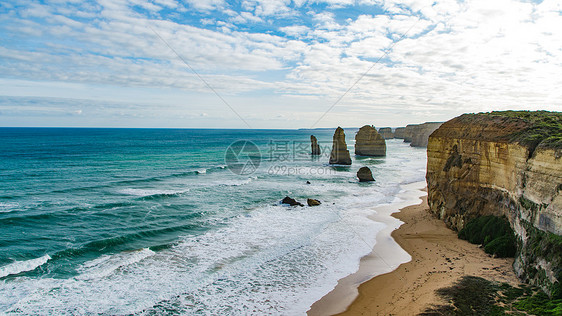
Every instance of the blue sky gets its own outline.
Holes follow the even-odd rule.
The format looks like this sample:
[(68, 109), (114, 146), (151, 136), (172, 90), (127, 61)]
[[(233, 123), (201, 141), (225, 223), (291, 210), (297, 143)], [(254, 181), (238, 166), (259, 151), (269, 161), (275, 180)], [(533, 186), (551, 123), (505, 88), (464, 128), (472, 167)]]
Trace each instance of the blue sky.
[[(180, 0), (16, 1), (8, 0), (0, 2), (0, 126), (186, 127), (263, 128), (297, 128), (374, 125), (378, 127), (447, 120), (462, 113), (509, 109), (562, 110), (562, 8), (560, 1), (468, 0), (463, 1), (447, 0), (292, 0)], [(172, 49), (190, 65), (184, 64)]]

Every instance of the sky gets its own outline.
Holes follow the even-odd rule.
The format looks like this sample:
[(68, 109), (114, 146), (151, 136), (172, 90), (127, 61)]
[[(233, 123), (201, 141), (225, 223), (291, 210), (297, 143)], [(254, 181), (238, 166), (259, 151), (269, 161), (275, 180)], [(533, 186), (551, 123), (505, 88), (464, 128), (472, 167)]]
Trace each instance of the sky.
[(1, 0), (0, 5), (0, 126), (124, 127), (217, 128), (302, 128), (374, 125), (379, 127), (447, 120), (464, 113), (498, 110), (562, 110), (562, 1), (476, 0), (177, 0), (40, 0)]

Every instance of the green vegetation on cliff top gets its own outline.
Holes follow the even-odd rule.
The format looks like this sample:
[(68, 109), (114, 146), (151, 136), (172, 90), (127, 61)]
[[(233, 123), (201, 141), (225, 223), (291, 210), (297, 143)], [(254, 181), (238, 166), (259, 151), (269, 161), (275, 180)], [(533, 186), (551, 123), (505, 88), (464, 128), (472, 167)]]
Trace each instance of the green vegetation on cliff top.
[(562, 112), (536, 111), (495, 111), (487, 113), (478, 113), (481, 115), (505, 117), (522, 120), (530, 125), (529, 127), (510, 136), (510, 140), (518, 142), (533, 149), (540, 145), (549, 148), (562, 149)]

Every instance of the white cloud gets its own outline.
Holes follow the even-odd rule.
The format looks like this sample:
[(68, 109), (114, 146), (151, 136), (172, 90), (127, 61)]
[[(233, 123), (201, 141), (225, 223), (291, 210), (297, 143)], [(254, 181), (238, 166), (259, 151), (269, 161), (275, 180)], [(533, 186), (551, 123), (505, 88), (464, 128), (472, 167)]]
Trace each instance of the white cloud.
[(316, 22), (315, 28), (317, 29), (334, 30), (340, 29), (342, 27), (335, 21), (335, 17), (334, 13), (328, 12), (322, 12), (318, 13), (310, 13), (313, 14), (313, 18)]
[(186, 2), (191, 6), (196, 9), (201, 10), (210, 10), (219, 9), (225, 6), (225, 4), (226, 4), (224, 0), (183, 0)]
[[(490, 1), (478, 0), (457, 1), (393, 0), (359, 2), (381, 5), (393, 14), (375, 15), (360, 13), (346, 20), (336, 15), (339, 9), (354, 5), (355, 1), (274, 1), (246, 0), (241, 3), (243, 10), (237, 11), (227, 2), (217, 0), (187, 1), (190, 11), (180, 13), (188, 15), (198, 11), (197, 20), (207, 28), (199, 27), (181, 19), (167, 20), (159, 16), (163, 8), (183, 10), (182, 2), (170, 0), (101, 0), (95, 5), (80, 2), (43, 5), (31, 2), (23, 9), (8, 11), (0, 20), (0, 29), (5, 39), (21, 38), (23, 42), (5, 41), (0, 45), (0, 77), (26, 80), (113, 86), (123, 89), (155, 88), (199, 94), (209, 93), (208, 87), (154, 34), (153, 29), (218, 91), (228, 97), (236, 98), (259, 91), (267, 97), (251, 103), (255, 106), (279, 97), (311, 104), (305, 113), (319, 115), (355, 83), (354, 87), (334, 110), (334, 117), (327, 116), (325, 124), (330, 124), (346, 113), (355, 118), (378, 118), (381, 113), (397, 118), (389, 111), (400, 108), (401, 113), (416, 113), (434, 119), (433, 111), (445, 117), (468, 111), (515, 108), (539, 109), (561, 109), (562, 103), (559, 91), (562, 84), (562, 27), (560, 1), (546, 0), (538, 4), (507, 0)], [(88, 109), (71, 109), (70, 114), (82, 110), (81, 117), (88, 114)], [(272, 113), (283, 114), (284, 105), (279, 109), (267, 108)], [(197, 113), (208, 113), (210, 118), (216, 114), (199, 107)], [(149, 18), (140, 13), (139, 6), (151, 12)], [(318, 4), (328, 4), (328, 9), (321, 11)], [(261, 31), (253, 31), (257, 23)], [(29, 85), (26, 91), (35, 91)]]
[(266, 16), (285, 15), (292, 11), (290, 7), (291, 3), (291, 0), (244, 0), (241, 5), (248, 10), (254, 11), (257, 16)]
[(281, 27), (279, 30), (284, 33), (290, 36), (297, 37), (307, 34), (310, 30), (311, 29), (306, 26), (302, 25), (290, 25), (292, 26)]

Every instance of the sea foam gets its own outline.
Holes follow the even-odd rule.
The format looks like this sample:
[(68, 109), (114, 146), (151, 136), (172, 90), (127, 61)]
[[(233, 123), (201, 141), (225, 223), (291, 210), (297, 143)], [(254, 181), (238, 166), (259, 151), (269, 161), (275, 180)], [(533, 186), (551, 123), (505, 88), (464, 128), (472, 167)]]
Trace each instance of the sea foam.
[(126, 189), (119, 190), (118, 192), (122, 194), (143, 197), (157, 196), (161, 195), (164, 196), (169, 195), (167, 196), (177, 195), (189, 192), (189, 189), (177, 190), (167, 190), (147, 189), (126, 188)]
[[(146, 314), (176, 313), (180, 314), (229, 315), (304, 315), (311, 305), (334, 288), (340, 279), (357, 271), (361, 257), (371, 252), (377, 233), (386, 226), (371, 219), (376, 205), (407, 203), (395, 197), (404, 190), (400, 185), (423, 179), (424, 155), (408, 157), (412, 150), (406, 143), (388, 142), (406, 154), (389, 154), (386, 158), (358, 160), (347, 170), (337, 170), (313, 159), (288, 165), (295, 173), (279, 174), (257, 173), (252, 177), (234, 175), (223, 169), (208, 170), (206, 176), (194, 176), (193, 172), (175, 172), (178, 176), (159, 176), (141, 181), (118, 182), (93, 192), (95, 202), (99, 192), (111, 193), (104, 200), (115, 206), (116, 212), (104, 206), (88, 210), (96, 221), (109, 215), (110, 224), (117, 223), (119, 233), (140, 223), (151, 226), (145, 214), (153, 212), (155, 218), (167, 221), (162, 230), (167, 233), (177, 224), (194, 225), (199, 229), (183, 230), (162, 248), (119, 251), (123, 249), (136, 249), (160, 242), (161, 235), (135, 231), (130, 247), (101, 247), (97, 258), (74, 262), (72, 267), (76, 274), (54, 277), (47, 273), (38, 277), (19, 276), (0, 280), (0, 313), (15, 313), (31, 315)], [(323, 204), (315, 207), (287, 207), (278, 203), (286, 194), (304, 203), (308, 197), (319, 199)], [(355, 173), (358, 165), (370, 165), (376, 179), (375, 183), (358, 183)], [(88, 227), (96, 228), (86, 231), (93, 234), (99, 229), (104, 233), (104, 221)], [(65, 260), (52, 260), (49, 265), (65, 264)], [(195, 209), (201, 216), (186, 218)], [(262, 167), (278, 166), (264, 161)], [(122, 209), (121, 205), (133, 205), (128, 209)]]
[(22, 261), (16, 261), (7, 265), (0, 267), (0, 279), (9, 275), (15, 275), (23, 272), (35, 270), (35, 269), (44, 264), (52, 258), (48, 255), (43, 255), (45, 256), (39, 258)]
[[(23, 310), (32, 314), (63, 313), (78, 309), (82, 314), (95, 313), (115, 314), (165, 312), (171, 309), (188, 315), (204, 309), (207, 314), (294, 315), (304, 314), (310, 305), (332, 289), (339, 279), (355, 271), (361, 257), (370, 252), (375, 242), (375, 235), (385, 226), (368, 218), (372, 213), (370, 206), (395, 199), (373, 191), (371, 187), (364, 187), (335, 200), (336, 205), (326, 204), (313, 208), (289, 208), (277, 205), (262, 206), (246, 214), (231, 218), (224, 226), (201, 235), (185, 236), (173, 248), (155, 253), (148, 249), (103, 256), (83, 264), (76, 278), (38, 283), (35, 288), (30, 284), (21, 288), (33, 288), (30, 293), (20, 292), (18, 301), (3, 311)], [(344, 190), (335, 183), (315, 188), (322, 191)]]

